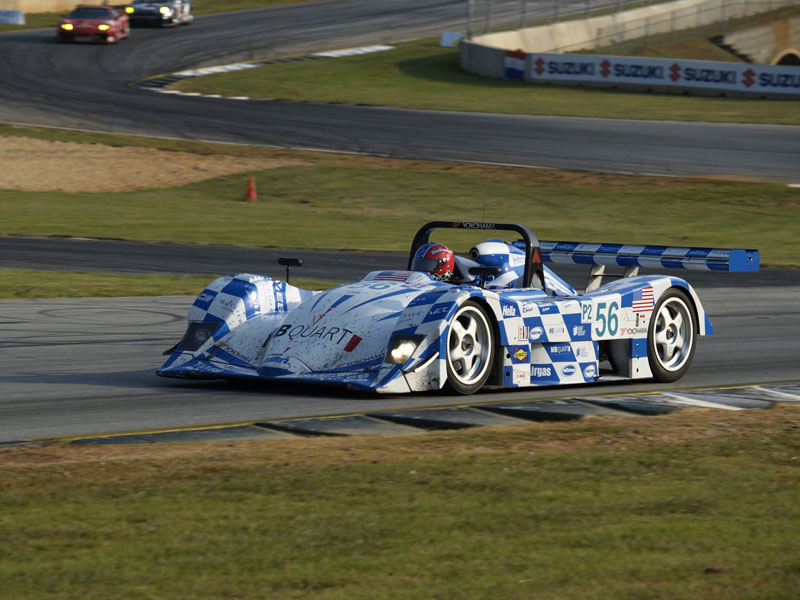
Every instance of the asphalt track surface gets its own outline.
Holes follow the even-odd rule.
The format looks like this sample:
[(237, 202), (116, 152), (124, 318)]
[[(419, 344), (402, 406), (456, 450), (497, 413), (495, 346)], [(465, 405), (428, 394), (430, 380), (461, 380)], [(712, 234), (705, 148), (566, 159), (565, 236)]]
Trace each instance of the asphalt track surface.
[[(133, 80), (192, 67), (360, 45), (463, 29), (463, 1), (336, 0), (198, 18), (194, 25), (173, 30), (136, 30), (131, 39), (111, 47), (55, 44), (52, 31), (27, 31), (0, 37), (0, 121), (240, 143), (372, 153), (393, 156), (661, 174), (734, 174), (778, 181), (794, 181), (797, 171), (800, 128), (546, 118), (447, 113), (281, 102), (242, 102), (158, 95), (129, 85)], [(386, 398), (315, 389), (237, 388), (227, 384), (166, 380), (153, 375), (167, 349), (182, 335), (190, 297), (0, 301), (0, 441), (55, 436), (335, 414), (381, 409), (464, 404), (464, 397), (425, 395)], [(796, 271), (768, 272), (720, 279), (699, 274), (688, 277), (698, 288), (718, 331), (713, 337), (702, 339), (690, 374), (671, 386), (644, 383), (582, 387), (581, 393), (639, 392), (656, 389), (796, 381), (795, 343), (800, 330), (796, 299), (800, 284)], [(56, 246), (59, 241), (4, 240), (3, 265), (44, 269), (105, 270), (123, 272), (267, 272), (273, 251), (146, 245), (127, 247)], [(354, 261), (360, 275), (386, 260), (405, 262), (403, 255), (373, 256), (307, 255), (302, 276), (350, 279)], [(575, 389), (549, 388), (538, 390), (485, 392), (471, 401), (515, 400), (572, 394)], [(512, 19), (511, 1), (494, 17)], [(184, 271), (174, 267), (176, 259), (185, 261)], [(530, 10), (548, 10), (532, 2)]]
[(384, 397), (311, 387), (240, 387), (222, 382), (196, 382), (158, 378), (153, 372), (166, 358), (161, 354), (182, 336), (191, 297), (33, 300), (0, 300), (0, 442), (41, 437), (172, 428), (219, 423), (233, 423), (429, 406), (453, 406), (499, 400), (511, 401), (613, 393), (641, 393), (647, 391), (797, 381), (796, 343), (800, 317), (795, 305), (799, 285), (762, 288), (698, 288), (716, 328), (715, 335), (700, 339), (692, 367), (686, 376), (674, 384), (636, 383), (489, 391), (466, 397), (429, 394)]
[[(222, 382), (193, 382), (158, 378), (153, 371), (165, 360), (162, 352), (182, 337), (192, 296), (151, 298), (0, 300), (0, 441), (189, 426), (332, 415), (401, 408), (464, 405), (465, 397), (425, 394), (391, 397), (354, 394), (344, 391), (310, 387), (237, 386)], [(641, 382), (518, 390), (490, 390), (469, 398), (469, 402), (513, 401), (580, 394), (587, 395), (798, 381), (795, 341), (800, 337), (800, 315), (795, 306), (800, 287), (800, 270), (768, 269), (761, 273), (721, 274), (694, 272), (684, 274), (697, 288), (717, 330), (713, 336), (701, 338), (692, 368), (684, 378), (670, 385)], [(277, 256), (299, 253), (257, 249), (100, 241), (0, 238), (0, 266), (137, 273), (223, 273), (248, 271), (279, 276), (282, 270), (274, 262)], [(399, 254), (304, 253), (303, 276), (346, 281), (374, 268), (403, 267), (407, 257)], [(576, 286), (585, 282), (586, 269), (570, 268), (557, 270)]]
[[(667, 175), (730, 175), (785, 182), (797, 181), (800, 162), (800, 127), (588, 119), (401, 110), (387, 108), (273, 101), (245, 101), (159, 94), (129, 85), (136, 80), (188, 68), (249, 59), (260, 59), (424, 36), (464, 29), (465, 7), (463, 0), (323, 0), (311, 3), (198, 17), (193, 25), (168, 30), (135, 29), (130, 39), (111, 46), (56, 43), (53, 30), (24, 31), (0, 36), (0, 121), (134, 134), (272, 146), (354, 152), (406, 158), (483, 162), (572, 169)], [(494, 2), (493, 23), (518, 20), (518, 1)], [(553, 14), (552, 2), (528, 2), (530, 18)], [(563, 3), (562, 12), (583, 10), (583, 3)]]

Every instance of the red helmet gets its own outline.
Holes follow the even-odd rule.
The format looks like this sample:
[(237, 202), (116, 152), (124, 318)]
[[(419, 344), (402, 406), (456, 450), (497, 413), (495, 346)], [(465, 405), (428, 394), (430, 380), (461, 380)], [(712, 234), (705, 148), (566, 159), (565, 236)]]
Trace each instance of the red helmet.
[(447, 246), (436, 243), (429, 243), (420, 247), (415, 254), (412, 263), (412, 270), (427, 272), (435, 278), (444, 281), (452, 279), (455, 265), (454, 254)]

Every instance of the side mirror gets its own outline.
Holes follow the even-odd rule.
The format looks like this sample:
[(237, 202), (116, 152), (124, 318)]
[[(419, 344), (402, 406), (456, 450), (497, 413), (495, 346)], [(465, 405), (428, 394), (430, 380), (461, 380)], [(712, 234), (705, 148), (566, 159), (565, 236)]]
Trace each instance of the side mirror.
[(469, 273), (476, 276), (494, 276), (498, 275), (502, 273), (501, 267), (497, 266), (473, 266), (468, 269)]
[[(490, 276), (496, 276), (502, 273), (502, 269), (498, 266), (474, 266), (467, 269), (470, 275), (487, 277)], [(485, 287), (485, 280), (481, 283), (481, 287)]]
[(289, 283), (290, 277), (290, 267), (294, 266), (298, 267), (302, 266), (302, 259), (293, 257), (278, 257), (278, 264), (286, 267), (286, 282)]

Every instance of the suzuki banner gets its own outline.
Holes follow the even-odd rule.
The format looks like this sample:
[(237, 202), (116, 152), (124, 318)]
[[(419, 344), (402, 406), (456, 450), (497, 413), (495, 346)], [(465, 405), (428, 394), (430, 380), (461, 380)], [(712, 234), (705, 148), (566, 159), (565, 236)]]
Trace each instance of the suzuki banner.
[[(778, 66), (706, 61), (569, 54), (530, 54), (525, 57), (527, 70), (525, 80), (535, 82), (590, 83), (594, 85), (606, 85), (632, 84), (642, 86), (657, 86), (743, 92), (759, 94), (775, 94), (800, 95), (800, 66)], [(509, 68), (507, 59), (506, 77), (519, 79)], [(518, 64), (523, 58), (516, 52), (513, 58)]]

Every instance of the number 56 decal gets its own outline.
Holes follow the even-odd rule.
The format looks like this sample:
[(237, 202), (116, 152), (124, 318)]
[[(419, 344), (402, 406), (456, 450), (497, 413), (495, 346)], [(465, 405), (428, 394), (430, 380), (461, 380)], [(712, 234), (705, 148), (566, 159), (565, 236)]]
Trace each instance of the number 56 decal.
[[(595, 324), (594, 333), (596, 337), (611, 336), (617, 336), (619, 325), (619, 315), (618, 317), (619, 305), (615, 300), (609, 303), (601, 302), (596, 302), (596, 313), (594, 317)], [(589, 311), (591, 314), (591, 306)]]

